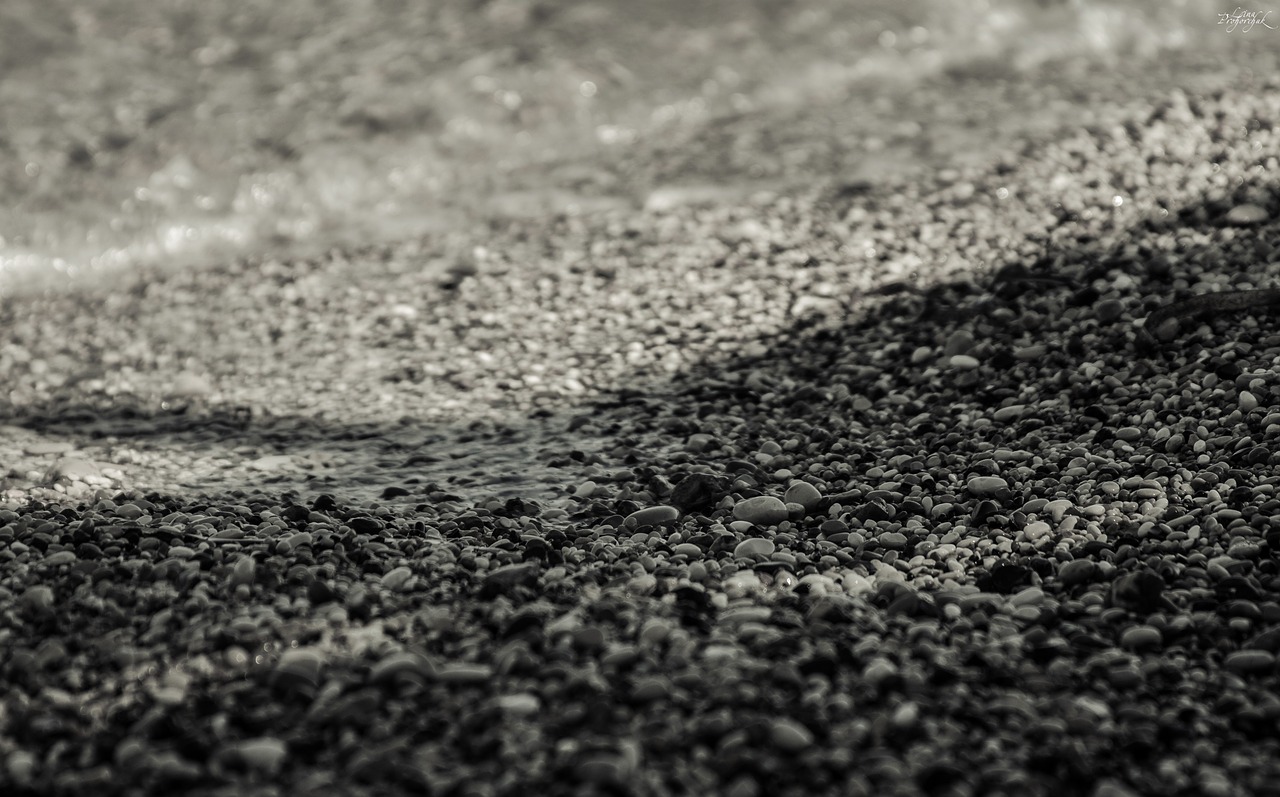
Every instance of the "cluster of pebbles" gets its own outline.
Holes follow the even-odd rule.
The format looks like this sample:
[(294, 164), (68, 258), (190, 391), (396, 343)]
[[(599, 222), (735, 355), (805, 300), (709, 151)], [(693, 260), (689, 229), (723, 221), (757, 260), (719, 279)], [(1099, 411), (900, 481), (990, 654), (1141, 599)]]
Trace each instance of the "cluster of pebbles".
[[(1129, 110), (1128, 123), (1087, 128), (1027, 147), (986, 168), (938, 172), (927, 180), (826, 186), (805, 194), (760, 194), (745, 204), (502, 224), (489, 231), (295, 262), (247, 261), (212, 270), (149, 274), (120, 290), (30, 296), (0, 303), (2, 411), (17, 442), (0, 523), (0, 781), (6, 794), (525, 794), (1170, 795), (1280, 794), (1280, 501), (1274, 444), (1280, 433), (1280, 326), (1262, 310), (1203, 314), (1143, 339), (1142, 319), (1166, 304), (1208, 291), (1276, 285), (1280, 84), (1258, 80), (1217, 93), (1168, 95)], [(234, 475), (204, 484), (192, 465)], [(527, 441), (519, 457), (501, 454), (510, 439)]]

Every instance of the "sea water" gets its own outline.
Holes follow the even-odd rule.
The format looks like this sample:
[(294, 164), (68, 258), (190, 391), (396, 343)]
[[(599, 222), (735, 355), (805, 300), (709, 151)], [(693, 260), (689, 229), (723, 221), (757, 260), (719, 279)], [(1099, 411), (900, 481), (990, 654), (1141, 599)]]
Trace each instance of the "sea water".
[(1157, 63), (1164, 52), (1192, 47), (1231, 45), (1214, 2), (1008, 0), (891, 2), (684, 0), (510, 0), (413, 3), (258, 0), (229, 4), (182, 0), (87, 4), (74, 0), (7, 0), (0, 8), (0, 285), (4, 292), (90, 282), (139, 265), (189, 267), (246, 254), (287, 256), (335, 246), (383, 242), (457, 229), (496, 218), (665, 206), (828, 174), (833, 168), (792, 143), (758, 138), (817, 107), (865, 108), (868, 128), (849, 138), (849, 147), (867, 148), (861, 163), (906, 167), (914, 156), (897, 144), (922, 134), (895, 114), (894, 102), (920, 81), (950, 72), (992, 82), (1051, 61)]

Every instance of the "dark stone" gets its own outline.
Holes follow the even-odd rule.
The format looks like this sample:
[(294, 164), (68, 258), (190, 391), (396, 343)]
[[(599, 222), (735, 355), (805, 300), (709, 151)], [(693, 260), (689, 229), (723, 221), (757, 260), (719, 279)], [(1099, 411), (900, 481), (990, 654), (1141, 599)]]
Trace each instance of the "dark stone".
[(1164, 580), (1154, 572), (1143, 570), (1118, 576), (1113, 582), (1108, 595), (1108, 605), (1144, 613), (1150, 613), (1162, 607), (1168, 601), (1162, 597), (1165, 586)]
[(705, 474), (689, 474), (672, 488), (669, 500), (670, 504), (686, 514), (695, 511), (709, 509), (726, 495), (727, 485), (722, 478)]
[(990, 573), (978, 577), (976, 581), (978, 588), (985, 592), (993, 592), (1001, 594), (1010, 594), (1022, 587), (1030, 584), (1032, 571), (1030, 567), (1006, 561), (999, 561), (992, 569)]

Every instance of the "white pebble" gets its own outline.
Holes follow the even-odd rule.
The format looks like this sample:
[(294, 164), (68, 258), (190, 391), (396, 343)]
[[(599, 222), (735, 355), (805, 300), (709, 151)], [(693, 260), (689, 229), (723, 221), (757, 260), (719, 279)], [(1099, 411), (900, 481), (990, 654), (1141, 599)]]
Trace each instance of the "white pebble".
[(1245, 203), (1232, 208), (1226, 215), (1226, 221), (1231, 224), (1242, 225), (1248, 225), (1257, 224), (1267, 220), (1269, 215), (1265, 208), (1252, 203)]

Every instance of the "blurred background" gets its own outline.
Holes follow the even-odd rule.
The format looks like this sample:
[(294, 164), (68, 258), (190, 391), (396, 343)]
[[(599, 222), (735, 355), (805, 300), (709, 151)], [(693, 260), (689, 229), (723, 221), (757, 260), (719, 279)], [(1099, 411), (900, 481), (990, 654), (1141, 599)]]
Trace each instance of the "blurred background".
[(1217, 15), (1235, 9), (1206, 0), (971, 0), (782, 1), (750, 0), (492, 0), (250, 0), (227, 4), (190, 0), (84, 3), (79, 0), (5, 0), (0, 15), (0, 290), (86, 280), (138, 264), (192, 265), (245, 252), (283, 256), (464, 228), (509, 217), (676, 205), (731, 197), (760, 188), (805, 186), (819, 180), (855, 182), (913, 170), (958, 168), (1014, 153), (1001, 151), (1022, 136), (1089, 121), (1094, 100), (1145, 92), (1212, 72), (1220, 61), (1280, 49), (1270, 30), (1226, 32)]

